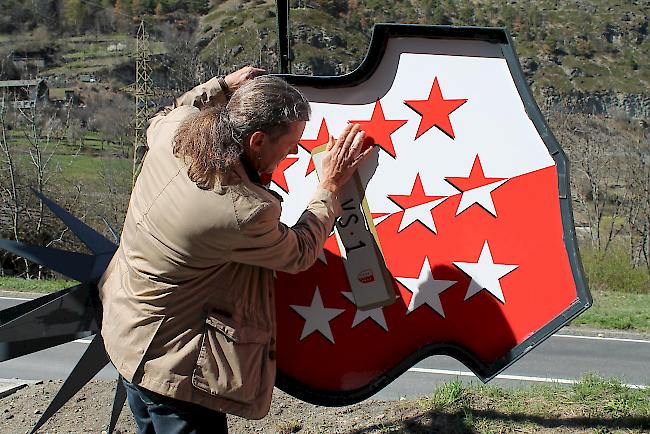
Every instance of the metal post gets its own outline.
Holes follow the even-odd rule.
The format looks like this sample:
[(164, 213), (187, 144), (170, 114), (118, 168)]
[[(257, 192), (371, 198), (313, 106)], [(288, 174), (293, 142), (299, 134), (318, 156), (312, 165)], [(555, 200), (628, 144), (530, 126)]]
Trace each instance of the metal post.
[(289, 11), (290, 9), (289, 0), (277, 0), (277, 10), (279, 49), (280, 55), (279, 64), (281, 73), (286, 74), (291, 72), (291, 62), (292, 58), (291, 53), (289, 26)]

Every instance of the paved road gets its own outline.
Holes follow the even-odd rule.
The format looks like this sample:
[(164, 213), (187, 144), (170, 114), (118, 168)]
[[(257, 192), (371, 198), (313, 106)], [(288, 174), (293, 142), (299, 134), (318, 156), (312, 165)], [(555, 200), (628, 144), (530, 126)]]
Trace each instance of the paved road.
[[(624, 383), (636, 386), (650, 386), (650, 337), (637, 335), (613, 336), (600, 336), (596, 333), (580, 332), (568, 329), (550, 338), (490, 383), (509, 386), (555, 381), (569, 384), (589, 372), (596, 372), (604, 376), (620, 378)], [(376, 395), (376, 399), (388, 399), (411, 398), (430, 394), (438, 383), (458, 378), (465, 382), (480, 382), (462, 364), (447, 356), (435, 356), (424, 360)], [(88, 345), (89, 339), (85, 339), (12, 360), (0, 363), (0, 378), (43, 379), (64, 379)], [(97, 379), (115, 379), (117, 374), (113, 367), (109, 365), (98, 374)], [(22, 301), (0, 296), (0, 310)]]

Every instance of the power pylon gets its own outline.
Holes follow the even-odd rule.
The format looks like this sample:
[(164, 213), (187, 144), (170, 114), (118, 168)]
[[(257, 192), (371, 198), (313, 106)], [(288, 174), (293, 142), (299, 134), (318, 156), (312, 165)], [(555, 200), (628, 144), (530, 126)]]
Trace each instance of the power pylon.
[(149, 40), (149, 36), (145, 28), (144, 21), (141, 21), (138, 29), (136, 41), (136, 57), (135, 72), (136, 78), (133, 92), (135, 100), (135, 111), (134, 132), (133, 155), (132, 185), (134, 185), (139, 174), (147, 151), (146, 136), (146, 127), (149, 116), (150, 104), (153, 94), (153, 86), (151, 76), (151, 67), (150, 63), (151, 53)]

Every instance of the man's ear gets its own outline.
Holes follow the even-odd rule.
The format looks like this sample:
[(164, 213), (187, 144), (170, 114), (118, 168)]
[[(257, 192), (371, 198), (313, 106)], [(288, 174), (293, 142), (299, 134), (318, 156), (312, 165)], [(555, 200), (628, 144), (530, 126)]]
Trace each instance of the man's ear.
[(249, 146), (251, 150), (254, 155), (259, 155), (266, 141), (267, 134), (261, 131), (256, 131), (250, 135)]

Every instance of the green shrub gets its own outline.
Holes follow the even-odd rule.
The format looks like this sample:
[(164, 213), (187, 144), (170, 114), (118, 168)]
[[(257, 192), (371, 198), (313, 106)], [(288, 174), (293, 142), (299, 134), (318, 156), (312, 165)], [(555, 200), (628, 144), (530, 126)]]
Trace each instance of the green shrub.
[(650, 293), (650, 274), (646, 268), (633, 266), (625, 249), (619, 245), (614, 245), (606, 252), (602, 252), (589, 245), (583, 245), (580, 249), (582, 261), (588, 283), (591, 288), (596, 289), (636, 293)]

